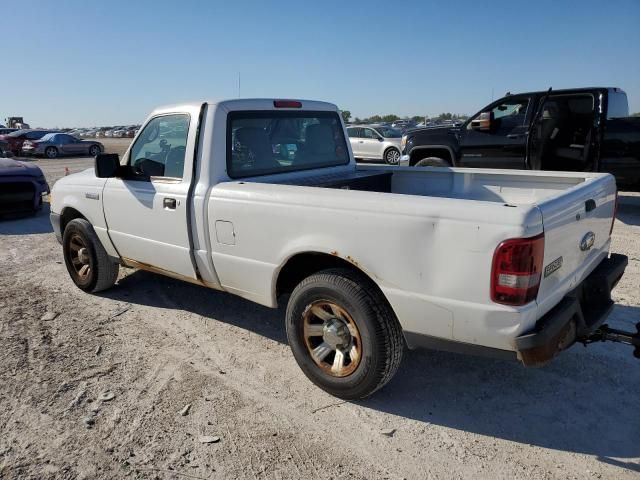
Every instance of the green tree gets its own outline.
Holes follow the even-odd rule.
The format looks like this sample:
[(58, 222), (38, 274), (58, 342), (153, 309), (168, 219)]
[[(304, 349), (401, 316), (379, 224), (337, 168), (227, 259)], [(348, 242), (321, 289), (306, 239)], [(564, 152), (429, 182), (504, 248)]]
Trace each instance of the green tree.
[(637, 113), (633, 113), (632, 116), (635, 117), (640, 117), (640, 112), (635, 112)]
[(347, 110), (342, 110), (341, 113), (344, 123), (348, 123), (351, 117), (351, 112)]
[(385, 122), (393, 122), (396, 120), (400, 119), (400, 117), (394, 114), (388, 114), (383, 116), (382, 117), (382, 121)]

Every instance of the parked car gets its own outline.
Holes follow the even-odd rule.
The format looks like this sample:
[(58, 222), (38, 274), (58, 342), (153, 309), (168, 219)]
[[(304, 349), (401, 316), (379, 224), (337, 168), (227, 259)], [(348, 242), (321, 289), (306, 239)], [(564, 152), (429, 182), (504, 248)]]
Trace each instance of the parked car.
[(22, 153), (28, 155), (45, 156), (48, 158), (56, 158), (63, 155), (89, 155), (94, 157), (104, 150), (103, 144), (95, 141), (82, 140), (67, 134), (61, 133), (51, 133), (44, 136), (39, 140), (29, 141), (25, 141), (22, 147)]
[(21, 130), (18, 130), (5, 135), (0, 135), (0, 139), (8, 143), (8, 149), (15, 155), (20, 155), (23, 143), (27, 140), (37, 140), (41, 138), (45, 135), (52, 132), (51, 130), (38, 130), (25, 129)]
[(6, 157), (6, 153), (0, 148), (0, 215), (35, 212), (41, 208), (43, 203), (43, 196), (49, 193), (49, 187), (40, 168), (32, 163), (20, 161)]
[(10, 128), (2, 127), (4, 128), (0, 128), (0, 135), (5, 135), (16, 131), (19, 129), (14, 128)]
[[(427, 346), (518, 359), (528, 366), (544, 364), (577, 341), (588, 341), (612, 309), (611, 290), (624, 273), (628, 257), (608, 253), (616, 201), (614, 177), (599, 173), (570, 173), (358, 166), (350, 155), (338, 108), (330, 103), (292, 100), (242, 99), (212, 103), (199, 102), (157, 109), (152, 113), (121, 163), (117, 155), (98, 155), (93, 169), (63, 177), (53, 187), (51, 221), (71, 279), (82, 291), (97, 292), (115, 284), (120, 266), (137, 267), (231, 293), (272, 308), (287, 298), (286, 333), (295, 359), (312, 382), (333, 395), (347, 399), (366, 397), (389, 381), (400, 364), (405, 342), (412, 348)], [(160, 130), (180, 131), (184, 125), (183, 135), (161, 140)], [(277, 156), (275, 147), (285, 145), (286, 158)]]
[(391, 165), (395, 165), (399, 163), (400, 155), (400, 146), (402, 134), (399, 130), (386, 126), (355, 125), (347, 128), (347, 131), (353, 154), (356, 159), (381, 161), (382, 160)]
[(552, 91), (510, 94), (488, 105), (467, 120), (458, 128), (447, 126), (439, 128), (412, 130), (402, 138), (402, 164), (413, 166), (451, 166), (566, 171), (595, 171), (612, 173), (620, 184), (632, 184), (640, 182), (640, 117), (629, 117), (626, 93), (618, 88), (581, 88)]

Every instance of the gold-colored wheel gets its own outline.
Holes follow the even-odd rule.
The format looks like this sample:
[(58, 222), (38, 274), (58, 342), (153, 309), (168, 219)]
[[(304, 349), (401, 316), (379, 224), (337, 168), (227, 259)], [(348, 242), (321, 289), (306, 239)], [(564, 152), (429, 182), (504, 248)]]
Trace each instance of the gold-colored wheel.
[(355, 322), (351, 316), (344, 308), (332, 301), (324, 300), (318, 300), (308, 305), (303, 312), (303, 333), (306, 346), (311, 357), (317, 366), (330, 375), (336, 377), (346, 377), (356, 370), (362, 358), (362, 344), (359, 331)]
[(91, 273), (90, 258), (89, 251), (84, 239), (79, 234), (74, 234), (70, 239), (68, 246), (68, 252), (71, 263), (75, 273), (81, 282), (86, 282)]

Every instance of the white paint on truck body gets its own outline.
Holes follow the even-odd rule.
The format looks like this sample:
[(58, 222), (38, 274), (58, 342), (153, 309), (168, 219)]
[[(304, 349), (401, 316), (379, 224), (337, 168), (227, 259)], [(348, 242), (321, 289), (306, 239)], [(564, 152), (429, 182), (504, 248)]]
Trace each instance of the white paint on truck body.
[[(169, 113), (191, 114), (185, 170), (193, 169), (176, 187), (185, 202), (189, 185), (194, 181), (192, 217), (187, 223), (186, 209), (172, 212), (157, 211), (158, 194), (165, 185), (153, 181), (142, 190), (124, 192), (121, 179), (93, 180), (104, 184), (103, 195), (109, 231), (120, 256), (161, 268), (166, 273), (221, 289), (270, 307), (276, 307), (276, 282), (281, 268), (295, 255), (311, 252), (337, 256), (352, 263), (378, 285), (392, 307), (405, 331), (506, 350), (515, 350), (514, 338), (529, 330), (607, 255), (615, 198), (615, 181), (609, 174), (449, 168), (412, 168), (356, 165), (347, 140), (350, 161), (348, 165), (233, 180), (227, 173), (227, 114), (236, 111), (274, 110), (272, 98), (188, 104), (156, 110), (149, 118)], [(517, 308), (495, 303), (490, 298), (491, 265), (496, 247), (505, 239), (535, 236), (545, 232), (544, 266), (563, 255), (565, 264), (552, 276), (542, 279), (538, 300)], [(373, 170), (391, 172), (391, 192), (362, 191), (295, 185), (296, 181), (320, 175), (336, 175)], [(90, 220), (98, 230), (105, 229), (105, 218), (96, 218), (101, 204), (78, 197), (76, 183), (91, 176), (87, 172), (66, 177), (55, 185), (53, 211), (59, 213), (70, 204), (81, 212), (92, 211)], [(338, 112), (333, 104), (302, 100), (302, 110)], [(588, 229), (596, 234), (595, 246), (589, 252), (579, 252), (580, 239)], [(194, 253), (200, 279), (195, 276), (187, 240), (187, 224), (191, 223)], [(111, 255), (116, 251), (105, 231), (99, 237)], [(195, 160), (199, 109), (204, 108)], [(586, 214), (585, 200), (595, 200), (596, 209)]]

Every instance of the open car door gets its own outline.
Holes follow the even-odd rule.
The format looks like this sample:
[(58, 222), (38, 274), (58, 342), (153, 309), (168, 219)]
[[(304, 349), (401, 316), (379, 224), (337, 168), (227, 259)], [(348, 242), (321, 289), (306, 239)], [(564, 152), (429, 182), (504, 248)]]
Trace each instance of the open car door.
[(538, 106), (532, 119), (528, 130), (526, 150), (525, 165), (527, 169), (536, 170), (540, 170), (542, 163), (542, 153), (541, 144), (543, 140), (540, 122), (544, 109), (545, 104), (553, 89), (549, 88), (547, 92), (542, 97), (538, 103)]

